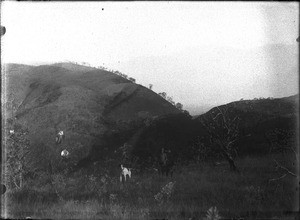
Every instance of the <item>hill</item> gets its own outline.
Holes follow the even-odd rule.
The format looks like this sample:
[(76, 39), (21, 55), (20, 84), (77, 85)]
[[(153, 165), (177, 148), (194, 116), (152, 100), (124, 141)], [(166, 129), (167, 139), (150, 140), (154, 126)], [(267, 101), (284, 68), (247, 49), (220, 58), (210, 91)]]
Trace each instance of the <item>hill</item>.
[[(170, 150), (175, 159), (181, 162), (206, 159), (218, 160), (220, 155), (220, 149), (214, 147), (206, 128), (201, 122), (202, 119), (208, 119), (212, 127), (214, 124), (210, 116), (214, 112), (221, 110), (227, 109), (229, 118), (239, 117), (238, 138), (235, 143), (238, 149), (239, 156), (260, 155), (265, 155), (269, 153), (273, 141), (285, 141), (289, 132), (293, 133), (292, 138), (288, 140), (294, 142), (296, 137), (298, 111), (299, 95), (295, 95), (289, 97), (273, 99), (242, 100), (215, 107), (204, 114), (192, 118), (183, 114), (159, 117), (151, 122), (148, 126), (144, 128), (132, 138), (130, 143), (133, 145), (133, 155), (141, 159), (140, 164), (146, 166), (156, 163), (162, 148)], [(272, 138), (278, 138), (275, 140), (270, 140), (269, 134), (273, 135)], [(284, 133), (274, 133), (278, 130)]]
[(240, 139), (238, 142), (241, 154), (260, 154), (269, 152), (270, 142), (268, 134), (278, 129), (288, 132), (291, 131), (295, 132), (297, 128), (297, 123), (299, 111), (299, 95), (297, 95), (281, 98), (272, 99), (270, 98), (265, 99), (245, 100), (237, 101), (213, 108), (205, 114), (198, 116), (195, 120), (199, 121), (203, 118), (208, 117), (212, 112), (217, 111), (217, 108), (224, 109), (224, 108), (231, 109), (229, 117), (234, 115), (240, 117), (240, 123), (239, 127)]
[[(156, 163), (161, 148), (166, 148), (171, 150), (174, 157), (183, 161), (193, 160), (199, 154), (202, 142), (205, 146), (210, 146), (209, 137), (201, 122), (201, 118), (205, 118), (218, 109), (229, 108), (231, 116), (238, 116), (240, 120), (239, 133), (240, 137), (237, 143), (240, 155), (259, 154), (269, 153), (271, 143), (266, 134), (277, 129), (288, 131), (295, 131), (298, 112), (299, 95), (275, 99), (241, 100), (213, 108), (204, 114), (193, 118), (188, 115), (180, 114), (180, 111), (160, 96), (148, 89), (114, 73), (101, 69), (69, 63), (59, 63), (51, 65), (32, 66), (13, 64), (7, 65), (5, 75), (6, 82), (7, 100), (5, 107), (7, 119), (6, 130), (11, 129), (27, 128), (29, 132), (28, 137), (31, 143), (30, 160), (34, 168), (48, 169), (49, 164), (58, 169), (62, 166), (60, 152), (66, 148), (71, 154), (68, 164), (84, 167), (97, 161), (106, 161), (116, 156), (115, 152), (125, 143), (131, 145), (132, 155), (139, 160), (139, 164), (147, 166)], [(66, 134), (62, 144), (56, 145), (55, 136), (60, 129)]]
[[(29, 130), (28, 137), (31, 143), (31, 158), (34, 167), (45, 168), (49, 165), (58, 167), (61, 160), (60, 153), (64, 148), (70, 152), (70, 164), (77, 164), (82, 160), (93, 156), (93, 160), (98, 160), (102, 155), (104, 149), (112, 151), (129, 138), (130, 133), (125, 133), (129, 130), (134, 133), (134, 130), (143, 125), (143, 121), (148, 118), (160, 116), (166, 114), (176, 114), (180, 112), (174, 106), (152, 91), (114, 73), (104, 70), (67, 63), (60, 63), (52, 65), (30, 66), (14, 64), (8, 64), (5, 69), (7, 100), (5, 107), (7, 118), (6, 129), (23, 127)], [(60, 129), (66, 134), (62, 144), (58, 145), (55, 142), (55, 136)], [(107, 141), (112, 134), (121, 134), (119, 139), (108, 143)]]

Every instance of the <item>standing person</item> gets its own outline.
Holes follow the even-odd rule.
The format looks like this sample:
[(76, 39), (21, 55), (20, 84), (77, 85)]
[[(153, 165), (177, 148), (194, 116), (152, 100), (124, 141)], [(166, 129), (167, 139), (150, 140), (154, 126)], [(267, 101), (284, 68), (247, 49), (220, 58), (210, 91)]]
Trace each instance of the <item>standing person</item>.
[(168, 160), (167, 155), (164, 148), (162, 148), (160, 156), (160, 162), (159, 160), (161, 174), (164, 175), (164, 173), (167, 175), (166, 169), (167, 161)]
[(61, 143), (64, 136), (64, 132), (63, 131), (59, 131), (56, 137), (56, 143), (59, 144)]
[(162, 149), (161, 154), (161, 161), (163, 165), (164, 163), (164, 166), (167, 162), (167, 156), (166, 151), (163, 147)]
[(173, 171), (172, 169), (174, 165), (174, 161), (171, 155), (171, 150), (167, 150), (163, 148), (162, 149), (160, 157), (160, 162), (159, 160), (161, 174), (164, 175), (168, 176), (170, 173), (172, 178)]
[(70, 158), (70, 154), (68, 150), (64, 149), (61, 153), (62, 161), (63, 165), (64, 169), (63, 167), (65, 173), (67, 173), (69, 169), (70, 160), (69, 156)]

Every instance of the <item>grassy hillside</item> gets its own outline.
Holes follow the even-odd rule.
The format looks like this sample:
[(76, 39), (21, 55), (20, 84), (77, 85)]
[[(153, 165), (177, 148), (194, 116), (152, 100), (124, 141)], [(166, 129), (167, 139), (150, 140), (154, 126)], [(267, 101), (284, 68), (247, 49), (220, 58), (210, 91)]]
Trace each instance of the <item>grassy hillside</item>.
[(14, 114), (13, 114), (21, 103), (23, 99), (24, 99), (26, 94), (24, 91), (27, 87), (30, 74), (28, 71), (34, 66), (15, 64), (11, 64), (3, 66), (3, 70), (2, 73), (10, 73), (8, 74), (2, 74), (2, 82), (3, 88), (2, 92), (5, 97), (5, 102), (3, 103), (6, 107), (2, 110), (7, 110), (5, 114), (7, 118), (11, 118)]
[[(190, 160), (194, 153), (194, 146), (199, 138), (209, 142), (205, 129), (200, 123), (200, 119), (210, 114), (217, 109), (215, 108), (193, 119), (184, 115), (166, 116), (169, 114), (180, 113), (175, 107), (152, 91), (140, 85), (133, 83), (127, 79), (108, 71), (71, 63), (57, 63), (52, 65), (32, 66), (9, 64), (6, 69), (7, 100), (6, 104), (7, 116), (9, 124), (5, 127), (9, 128), (15, 124), (20, 124), (28, 129), (32, 148), (36, 155), (42, 154), (46, 158), (45, 165), (60, 160), (59, 152), (65, 148), (72, 153), (71, 164), (76, 164), (81, 160), (93, 162), (111, 153), (126, 142), (133, 144), (134, 154), (144, 159), (155, 158), (163, 146), (173, 150), (175, 154)], [(243, 100), (223, 105), (218, 108), (230, 108), (232, 115), (238, 116), (241, 120), (239, 128), (240, 138), (237, 143), (240, 153), (245, 155), (254, 153), (263, 154), (269, 152), (270, 144), (266, 134), (277, 128), (285, 130), (295, 130), (299, 95), (278, 99)], [(62, 130), (67, 134), (62, 145), (55, 145), (55, 135), (58, 130)], [(12, 99), (14, 104), (8, 104)]]
[[(218, 112), (218, 109), (228, 109), (228, 117), (232, 118), (237, 116), (240, 120), (238, 130), (238, 137), (234, 145), (237, 147), (239, 156), (255, 155), (265, 155), (269, 153), (273, 145), (272, 141), (280, 142), (285, 141), (292, 142), (289, 144), (295, 144), (296, 139), (298, 108), (298, 101), (299, 95), (289, 97), (276, 99), (243, 100), (216, 107), (204, 114), (194, 118), (189, 117), (183, 114), (160, 117), (154, 120), (145, 128), (135, 135), (131, 142), (134, 146), (133, 154), (137, 156), (141, 159), (141, 163), (147, 163), (150, 167), (159, 156), (161, 148), (166, 148), (171, 150), (174, 157), (178, 160), (188, 162), (198, 160), (199, 158), (206, 159), (219, 160), (220, 149), (213, 145), (206, 129), (201, 122), (202, 119), (208, 118), (214, 112)], [(272, 136), (274, 140), (270, 140), (269, 133), (278, 130), (283, 131), (283, 134), (278, 134)], [(294, 134), (290, 137), (286, 137), (289, 132)]]
[[(118, 124), (120, 123), (129, 124), (133, 121), (139, 121), (156, 116), (180, 112), (175, 107), (155, 93), (145, 88), (111, 72), (95, 68), (66, 63), (52, 65), (32, 66), (9, 64), (6, 69), (5, 74), (7, 81), (7, 103), (11, 100), (15, 100), (15, 110), (8, 105), (6, 106), (8, 122), (6, 129), (18, 124), (29, 129), (29, 138), (31, 142), (32, 153), (46, 159), (41, 162), (37, 159), (38, 167), (46, 167), (50, 164), (57, 165), (60, 160), (60, 153), (63, 149), (67, 149), (71, 153), (70, 164), (75, 164), (81, 160), (91, 156), (95, 151), (94, 147), (103, 149), (108, 148), (116, 148), (118, 144), (123, 144), (130, 136), (125, 136), (118, 142), (112, 142), (108, 143), (105, 139), (114, 129), (118, 132), (124, 132), (124, 130), (120, 130)], [(55, 144), (55, 135), (59, 130), (63, 130), (65, 134), (65, 138), (62, 144), (58, 145)], [(94, 154), (92, 158), (97, 159)]]
[[(296, 131), (299, 111), (299, 95), (295, 95), (289, 97), (273, 99), (242, 100), (219, 106), (218, 108), (222, 109), (226, 108), (231, 110), (230, 115), (238, 116), (240, 119), (239, 131), (240, 139), (237, 143), (242, 154), (251, 154), (255, 153), (260, 154), (268, 153), (270, 145), (267, 136), (266, 138), (267, 133), (271, 132), (277, 129), (280, 129), (286, 131)], [(194, 119), (200, 121), (201, 118), (206, 117), (214, 111), (218, 111), (217, 110), (217, 106), (206, 113)]]

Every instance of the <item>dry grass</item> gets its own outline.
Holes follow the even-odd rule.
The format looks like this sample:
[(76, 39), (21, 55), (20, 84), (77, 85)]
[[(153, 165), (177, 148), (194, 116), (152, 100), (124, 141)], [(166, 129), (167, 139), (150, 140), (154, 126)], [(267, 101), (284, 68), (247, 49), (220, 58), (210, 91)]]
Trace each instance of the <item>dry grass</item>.
[[(267, 180), (280, 175), (273, 167), (272, 157), (254, 158), (248, 157), (237, 161), (242, 174), (228, 172), (227, 164), (215, 167), (206, 164), (181, 167), (172, 178), (161, 177), (156, 174), (138, 176), (134, 175), (130, 181), (123, 185), (118, 182), (118, 177), (79, 177), (57, 178), (61, 181), (54, 184), (56, 191), (63, 197), (60, 201), (51, 187), (36, 186), (32, 188), (33, 184), (22, 191), (8, 192), (6, 196), (7, 200), (6, 217), (15, 218), (22, 218), (29, 216), (36, 218), (69, 219), (172, 219), (206, 219), (207, 211), (212, 207), (217, 207), (218, 214), (223, 218), (234, 217), (255, 218), (259, 217), (266, 218), (278, 217), (283, 218), (286, 211), (295, 211), (298, 196), (295, 192), (296, 184), (293, 177), (288, 177), (271, 183)], [(160, 193), (164, 195), (162, 200), (154, 196)], [(172, 187), (166, 185), (170, 182), (174, 183)]]

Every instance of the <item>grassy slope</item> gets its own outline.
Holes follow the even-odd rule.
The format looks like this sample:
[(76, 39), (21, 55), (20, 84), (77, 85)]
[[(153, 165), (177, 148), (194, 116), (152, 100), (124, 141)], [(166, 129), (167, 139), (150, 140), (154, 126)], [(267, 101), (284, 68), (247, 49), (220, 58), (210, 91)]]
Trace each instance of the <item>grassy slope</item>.
[[(54, 163), (60, 159), (60, 151), (65, 148), (69, 150), (72, 155), (71, 159), (74, 163), (79, 160), (88, 156), (92, 151), (93, 146), (102, 147), (108, 147), (101, 145), (101, 138), (109, 129), (113, 129), (113, 125), (118, 126), (115, 122), (120, 120), (129, 122), (139, 118), (140, 112), (147, 112), (149, 117), (159, 115), (170, 113), (178, 113), (177, 109), (169, 103), (151, 91), (128, 80), (110, 72), (93, 68), (63, 63), (64, 64), (45, 65), (34, 67), (29, 67), (21, 65), (17, 65), (7, 69), (6, 75), (11, 79), (8, 84), (9, 100), (15, 95), (19, 101), (20, 105), (15, 114), (17, 118), (16, 123), (20, 123), (29, 128), (33, 150), (37, 155), (41, 154), (48, 159), (47, 163), (52, 162)], [(55, 146), (55, 137), (56, 133), (59, 129), (64, 130), (66, 137), (62, 146)], [(18, 80), (14, 79), (16, 74), (12, 74), (16, 68), (18, 72)], [(18, 83), (22, 82), (21, 87)]]
[(27, 87), (30, 74), (28, 71), (35, 66), (22, 65), (18, 64), (7, 64), (9, 65), (4, 65), (4, 67), (2, 75), (3, 79), (2, 78), (3, 92), (4, 92), (6, 97), (5, 102), (7, 111), (6, 112), (6, 117), (9, 118), (13, 116), (12, 111), (13, 113), (13, 106), (19, 106), (25, 97), (26, 93), (24, 91)]
[[(226, 219), (230, 217), (251, 219), (260, 218), (271, 218), (276, 217), (284, 220), (288, 211), (296, 211), (299, 199), (295, 193), (296, 179), (290, 176), (278, 181), (268, 181), (282, 175), (281, 171), (276, 171), (273, 166), (273, 154), (267, 157), (247, 157), (237, 161), (242, 173), (241, 175), (229, 172), (226, 166), (213, 167), (208, 164), (192, 164), (178, 168), (172, 178), (160, 177), (156, 173), (138, 174), (134, 171), (130, 181), (123, 185), (119, 183), (118, 176), (108, 171), (108, 175), (98, 172), (94, 176), (85, 176), (78, 174), (79, 180), (74, 177), (56, 176), (57, 181), (52, 186), (44, 182), (46, 177), (41, 175), (38, 181), (31, 183), (23, 191), (7, 193), (6, 198), (8, 199), (7, 216), (17, 218), (28, 216), (36, 218), (55, 218), (64, 219), (68, 218), (93, 219), (160, 219), (164, 218), (171, 219), (204, 219), (206, 211), (213, 206), (217, 207), (222, 218)], [(161, 192), (161, 188), (171, 181), (176, 183), (168, 195), (164, 192), (161, 200), (153, 196)], [(288, 161), (291, 157), (287, 156), (284, 160)], [(59, 194), (62, 200), (57, 199)]]
[[(234, 102), (224, 105), (218, 107), (221, 108), (228, 107), (233, 110), (231, 114), (237, 115), (241, 119), (240, 126), (240, 136), (243, 137), (238, 143), (241, 147), (240, 151), (245, 154), (253, 153), (257, 153), (259, 154), (268, 152), (269, 147), (268, 142), (265, 136), (266, 132), (271, 131), (277, 128), (287, 130), (296, 130), (299, 100), (299, 95), (295, 95), (289, 97), (273, 99), (247, 100)], [(216, 107), (206, 113), (196, 118), (195, 120), (199, 120), (201, 117), (205, 117), (213, 111), (216, 111)]]

